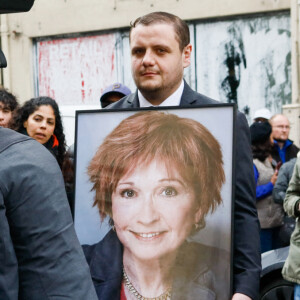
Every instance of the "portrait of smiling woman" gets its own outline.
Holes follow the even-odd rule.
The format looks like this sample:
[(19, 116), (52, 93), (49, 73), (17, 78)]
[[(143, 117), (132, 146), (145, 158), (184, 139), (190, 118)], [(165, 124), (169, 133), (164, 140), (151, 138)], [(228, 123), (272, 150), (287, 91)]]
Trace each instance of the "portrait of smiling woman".
[(180, 117), (174, 114), (157, 111), (143, 111), (124, 119), (105, 139), (88, 165), (88, 173), (95, 192), (94, 205), (98, 207), (101, 220), (109, 216), (111, 229), (101, 241), (93, 245), (84, 245), (83, 249), (90, 267), (91, 274), (99, 299), (105, 300), (122, 299), (173, 299), (211, 299), (226, 300), (230, 299), (230, 288), (227, 283), (230, 272), (229, 255), (226, 251), (199, 243), (188, 241), (188, 237), (204, 228), (206, 216), (214, 211), (222, 202), (221, 189), (225, 181), (221, 145), (205, 126), (194, 120)]

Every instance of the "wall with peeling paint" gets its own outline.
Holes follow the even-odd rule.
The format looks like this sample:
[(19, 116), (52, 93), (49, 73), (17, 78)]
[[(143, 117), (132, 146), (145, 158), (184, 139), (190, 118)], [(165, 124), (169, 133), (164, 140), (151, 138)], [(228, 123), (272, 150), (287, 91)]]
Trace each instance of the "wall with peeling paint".
[(37, 47), (38, 73), (36, 77), (38, 90), (37, 95), (47, 95), (57, 100), (59, 104), (66, 105), (96, 104), (99, 103), (99, 96), (104, 88), (117, 80), (115, 59), (117, 49), (115, 49), (116, 39), (114, 34), (106, 34), (102, 35), (61, 39), (54, 39), (47, 41), (37, 42), (36, 47)]
[(290, 8), (290, 0), (186, 0), (92, 0), (36, 0), (32, 9), (29, 13), (9, 15), (9, 22), (15, 30), (22, 31), (25, 35), (34, 37), (41, 36), (55, 35), (63, 33), (95, 31), (93, 30), (127, 27), (130, 22), (136, 18), (151, 11), (167, 11), (175, 14), (186, 20), (201, 19), (238, 15), (253, 13), (283, 10)]
[[(191, 37), (197, 37), (192, 40), (195, 57), (190, 68), (186, 70), (185, 77), (188, 82), (200, 92), (223, 102), (232, 102), (238, 104), (239, 108), (250, 118), (255, 110), (265, 106), (274, 113), (280, 112), (283, 104), (291, 104), (291, 68), (290, 17), (288, 13), (278, 13), (270, 15), (259, 15), (228, 20), (207, 22), (195, 21), (190, 22)], [(104, 88), (113, 82), (121, 81), (135, 90), (135, 86), (130, 73), (130, 56), (128, 36), (128, 31), (117, 32), (68, 38), (54, 38), (46, 40), (36, 41), (37, 55), (37, 94), (42, 95), (46, 94), (56, 99), (62, 105), (98, 104), (100, 95)]]
[[(290, 16), (288, 12), (281, 13), (259, 15), (222, 20), (206, 21), (190, 21), (189, 26), (195, 55), (190, 66), (185, 72), (185, 79), (193, 88), (206, 95), (223, 102), (236, 103), (241, 111), (245, 113), (250, 124), (255, 110), (266, 106), (272, 113), (279, 113), (282, 109), (282, 105), (291, 103), (291, 67)], [(131, 76), (130, 67), (129, 34), (127, 30), (123, 30), (87, 35), (80, 35), (70, 38), (44, 38), (35, 40), (37, 68), (36, 73), (36, 95), (48, 95), (56, 99), (60, 105), (93, 105), (100, 108), (99, 98), (104, 88), (116, 81), (122, 82), (135, 91), (135, 85)]]
[(290, 9), (290, 0), (218, 0), (166, 0), (162, 1), (156, 0), (84, 0), (36, 0), (30, 12), (0, 16), (1, 22), (0, 30), (2, 47), (6, 54), (8, 62), (8, 68), (3, 71), (2, 80), (6, 86), (19, 96), (20, 100), (24, 101), (34, 95), (33, 64), (35, 63), (33, 53), (32, 39), (57, 35), (84, 33), (128, 27), (130, 22), (140, 15), (153, 11), (161, 10), (170, 12), (178, 15), (185, 20), (196, 20), (225, 17), (237, 15), (246, 15), (254, 13), (272, 12)]
[(291, 103), (291, 38), (290, 17), (289, 13), (280, 13), (273, 15), (261, 15), (252, 17), (221, 21), (200, 23), (196, 25), (196, 37), (197, 91), (224, 102), (230, 102), (238, 104), (239, 109), (247, 115), (249, 121), (251, 123), (255, 110), (266, 106), (272, 113), (280, 113), (283, 105)]

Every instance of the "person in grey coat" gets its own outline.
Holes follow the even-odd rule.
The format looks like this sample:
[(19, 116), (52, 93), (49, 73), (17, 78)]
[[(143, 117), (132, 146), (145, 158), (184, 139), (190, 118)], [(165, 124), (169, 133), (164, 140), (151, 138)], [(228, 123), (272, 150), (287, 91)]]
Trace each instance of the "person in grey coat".
[[(283, 164), (279, 170), (278, 177), (273, 189), (272, 194), (274, 202), (283, 205), (286, 194), (287, 189), (293, 173), (295, 164), (297, 159), (294, 158), (289, 161)], [(295, 219), (286, 215), (284, 217), (284, 223), (281, 227), (278, 233), (279, 240), (282, 247), (289, 246), (290, 242), (291, 235), (294, 230), (295, 226)]]
[(279, 171), (277, 180), (274, 186), (272, 194), (274, 202), (283, 205), (284, 199), (286, 195), (286, 191), (293, 173), (294, 167), (296, 162), (296, 158), (294, 158), (289, 161), (283, 164)]
[(86, 262), (80, 245), (76, 236), (60, 170), (56, 160), (44, 146), (27, 136), (18, 133), (12, 130), (0, 127), (0, 300), (28, 299), (33, 300), (57, 300), (61, 299), (92, 300), (97, 298), (91, 279), (88, 266)]
[(282, 275), (284, 279), (292, 282), (295, 284), (294, 295), (294, 300), (300, 300), (300, 259), (299, 261), (300, 253), (300, 243), (299, 245), (300, 237), (300, 179), (300, 158), (298, 158), (295, 165), (294, 171), (287, 190), (286, 196), (284, 200), (284, 208), (287, 214), (292, 217), (296, 219), (296, 225), (293, 233), (291, 237), (289, 253), (282, 270)]

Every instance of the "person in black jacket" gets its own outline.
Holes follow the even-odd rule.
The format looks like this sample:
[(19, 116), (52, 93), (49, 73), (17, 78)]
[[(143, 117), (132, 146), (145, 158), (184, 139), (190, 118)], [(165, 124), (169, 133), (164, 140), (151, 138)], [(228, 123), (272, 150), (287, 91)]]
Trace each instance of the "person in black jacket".
[[(122, 109), (152, 106), (184, 106), (188, 107), (209, 105), (219, 103), (192, 90), (183, 79), (184, 69), (189, 66), (192, 53), (192, 48), (190, 41), (189, 29), (186, 23), (177, 16), (164, 12), (154, 12), (138, 18), (132, 23), (130, 34), (131, 64), (133, 77), (138, 89), (135, 93), (125, 97), (107, 108), (111, 109)], [(259, 224), (257, 216), (254, 178), (251, 153), (249, 128), (245, 116), (238, 111), (235, 128), (236, 133), (235, 160), (235, 199), (234, 222), (234, 249), (233, 270), (234, 280), (233, 284), (234, 300), (258, 299), (261, 264), (259, 230)]]

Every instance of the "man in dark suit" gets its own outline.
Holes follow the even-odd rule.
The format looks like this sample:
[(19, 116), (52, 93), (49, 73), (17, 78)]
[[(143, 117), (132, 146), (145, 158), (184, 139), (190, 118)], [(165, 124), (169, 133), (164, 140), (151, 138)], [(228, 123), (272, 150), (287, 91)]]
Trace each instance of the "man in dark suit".
[[(219, 103), (192, 90), (183, 79), (184, 68), (189, 67), (192, 48), (189, 37), (189, 29), (186, 23), (176, 16), (161, 12), (155, 12), (139, 18), (131, 25), (130, 39), (132, 74), (138, 89), (135, 93), (127, 96), (107, 108), (113, 109), (132, 108), (152, 106), (189, 106), (213, 104)], [(255, 186), (250, 145), (248, 124), (243, 114), (237, 113), (236, 134), (235, 163), (236, 167), (234, 228), (234, 248), (233, 259), (234, 265), (233, 300), (246, 300), (258, 298), (260, 271), (261, 267), (260, 262), (259, 227), (256, 210), (255, 197)]]

